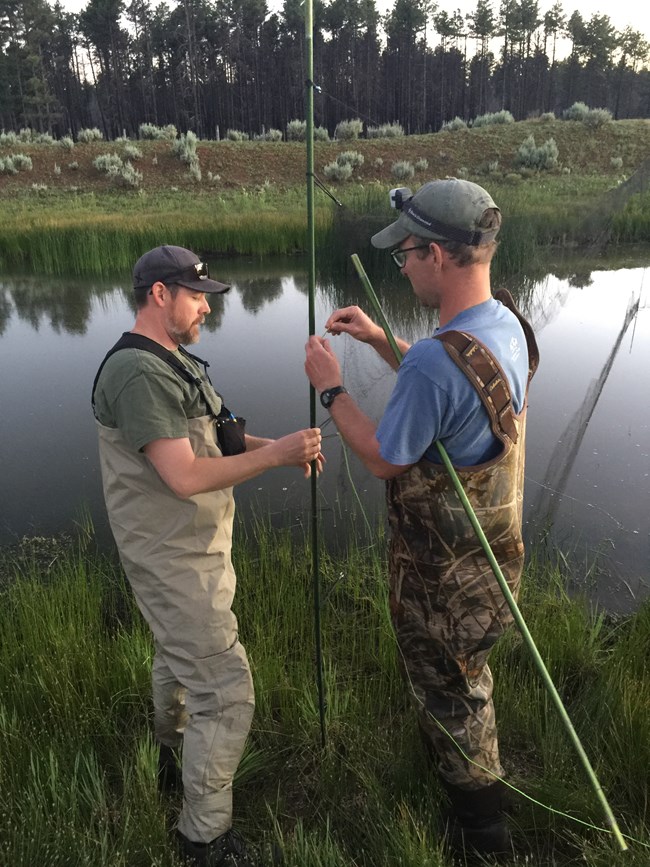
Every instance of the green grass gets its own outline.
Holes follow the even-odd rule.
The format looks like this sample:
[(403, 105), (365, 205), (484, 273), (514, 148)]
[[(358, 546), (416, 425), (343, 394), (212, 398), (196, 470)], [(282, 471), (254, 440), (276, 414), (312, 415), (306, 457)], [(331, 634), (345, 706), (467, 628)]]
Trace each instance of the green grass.
[[(215, 255), (238, 254), (261, 256), (304, 252), (307, 247), (305, 190), (301, 188), (281, 189), (272, 185), (218, 194), (206, 190), (132, 194), (96, 193), (20, 195), (4, 200), (0, 224), (0, 267), (59, 275), (109, 275), (129, 270), (143, 251), (163, 243), (172, 243)], [(473, 178), (488, 187), (505, 215), (499, 254), (495, 261), (495, 277), (499, 278), (531, 268), (548, 255), (548, 247), (574, 247), (589, 240), (584, 234), (585, 220), (594, 213), (613, 179), (597, 175), (579, 177), (551, 175), (509, 181), (502, 178)], [(315, 222), (318, 266), (331, 273), (351, 270), (349, 256), (353, 251), (364, 255), (369, 270), (376, 271), (386, 267), (386, 254), (370, 247), (369, 237), (396, 216), (388, 207), (387, 184), (376, 182), (346, 186), (336, 191), (341, 205), (334, 204), (317, 190)], [(609, 221), (614, 245), (650, 241), (650, 192), (634, 196)]]
[[(235, 783), (236, 823), (251, 840), (282, 843), (288, 864), (303, 867), (451, 867), (437, 828), (442, 799), (435, 774), (425, 764), (405, 686), (398, 675), (397, 652), (388, 616), (382, 533), (370, 545), (337, 556), (321, 552), (323, 648), (327, 701), (327, 746), (321, 749), (314, 655), (311, 554), (304, 540), (260, 523), (247, 534), (241, 526), (234, 556), (239, 578), (236, 609), (256, 682), (257, 706), (253, 731)], [(170, 845), (167, 824), (178, 804), (161, 803), (156, 794), (149, 683), (152, 649), (150, 637), (112, 560), (92, 552), (87, 538), (69, 547), (26, 546), (26, 553), (5, 551), (0, 632), (0, 863), (16, 867), (84, 865), (119, 867), (172, 867), (178, 863)], [(646, 797), (650, 756), (650, 604), (626, 618), (611, 620), (565, 592), (570, 576), (533, 558), (526, 576), (522, 610), (622, 828), (634, 841), (624, 856), (607, 833), (588, 826), (604, 824), (599, 805), (517, 632), (510, 632), (493, 656), (502, 754), (510, 782), (518, 791), (512, 823), (520, 855), (512, 863), (538, 865), (647, 865), (650, 855), (650, 819)]]

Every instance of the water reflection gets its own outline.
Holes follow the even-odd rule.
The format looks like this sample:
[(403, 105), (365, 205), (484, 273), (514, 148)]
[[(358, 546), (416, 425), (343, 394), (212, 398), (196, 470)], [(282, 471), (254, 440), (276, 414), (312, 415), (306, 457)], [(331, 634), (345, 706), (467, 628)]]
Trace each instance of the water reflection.
[[(646, 517), (650, 503), (650, 407), (638, 396), (647, 394), (650, 365), (650, 321), (643, 267), (588, 271), (584, 264), (563, 262), (543, 276), (524, 275), (507, 283), (536, 329), (542, 361), (531, 389), (525, 515), (527, 539), (544, 540), (581, 559), (585, 588), (614, 610), (625, 610), (650, 592), (645, 578), (650, 560), (650, 541)], [(0, 281), (0, 360), (4, 373), (0, 394), (0, 464), (3, 470), (0, 503), (0, 542), (7, 543), (26, 533), (53, 533), (69, 527), (85, 505), (104, 541), (110, 540), (101, 494), (95, 431), (89, 401), (92, 379), (104, 353), (133, 322), (134, 309), (127, 277), (122, 279), (81, 281), (17, 276)], [(308, 329), (307, 273), (302, 260), (239, 261), (220, 260), (210, 270), (234, 287), (229, 294), (215, 297), (196, 353), (211, 361), (211, 376), (230, 407), (247, 418), (250, 432), (274, 437), (309, 424), (309, 387), (303, 371), (303, 349)], [(327, 468), (318, 488), (324, 530), (331, 541), (384, 520), (383, 486), (346, 454), (330, 425), (324, 429)], [(298, 471), (275, 470), (238, 488), (239, 513), (270, 512), (277, 524), (302, 524), (309, 512), (310, 488)], [(395, 377), (371, 349), (342, 336), (333, 340), (348, 387), (371, 418), (379, 419)], [(437, 321), (434, 313), (415, 306), (409, 286), (396, 271), (372, 275), (377, 293), (395, 334), (411, 341), (430, 334)], [(317, 334), (334, 307), (365, 302), (357, 278), (322, 279), (316, 302)], [(606, 582), (599, 570), (615, 577)]]

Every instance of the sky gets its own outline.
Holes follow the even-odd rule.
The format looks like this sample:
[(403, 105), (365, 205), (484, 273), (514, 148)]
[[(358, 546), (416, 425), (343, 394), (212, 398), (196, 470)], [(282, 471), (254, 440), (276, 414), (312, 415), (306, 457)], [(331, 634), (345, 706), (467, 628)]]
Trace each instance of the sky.
[[(629, 26), (641, 33), (650, 42), (650, 4), (644, 0), (620, 0), (613, 4), (608, 4), (601, 0), (560, 0), (567, 18), (576, 10), (580, 11), (584, 19), (588, 20), (594, 15), (607, 15), (615, 28), (620, 31)], [(457, 8), (463, 16), (476, 9), (476, 0), (437, 0), (439, 9), (452, 14)], [(87, 4), (88, 0), (61, 0), (62, 6), (70, 11), (78, 12)], [(394, 0), (376, 0), (378, 10), (383, 14), (394, 6)], [(554, 5), (555, 0), (539, 1), (540, 14), (542, 15)], [(270, 11), (280, 10), (282, 4), (282, 0), (267, 0)], [(492, 0), (492, 7), (496, 15), (501, 0)], [(174, 0), (167, 0), (170, 6), (174, 6)], [(157, 0), (153, 0), (155, 6)]]

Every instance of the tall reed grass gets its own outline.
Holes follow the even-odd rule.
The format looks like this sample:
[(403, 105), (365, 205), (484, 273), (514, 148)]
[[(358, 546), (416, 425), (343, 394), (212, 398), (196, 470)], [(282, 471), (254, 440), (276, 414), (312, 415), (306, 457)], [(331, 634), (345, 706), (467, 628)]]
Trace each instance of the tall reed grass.
[[(443, 801), (435, 774), (425, 762), (407, 692), (398, 672), (398, 655), (389, 621), (382, 534), (340, 556), (321, 551), (323, 648), (327, 702), (327, 745), (321, 749), (313, 646), (311, 555), (304, 538), (259, 522), (245, 532), (242, 525), (234, 554), (239, 583), (235, 608), (253, 669), (257, 696), (255, 723), (235, 784), (236, 823), (253, 841), (282, 843), (287, 866), (314, 867), (452, 867), (438, 827)], [(179, 803), (160, 801), (155, 790), (156, 755), (151, 733), (149, 686), (152, 645), (117, 565), (82, 541), (43, 558), (5, 552), (0, 628), (0, 864), (16, 867), (84, 865), (119, 867), (178, 866), (168, 829)], [(626, 856), (619, 854), (610, 836), (589, 826), (604, 824), (597, 804), (518, 634), (512, 632), (498, 646), (493, 659), (502, 754), (510, 783), (526, 795), (513, 795), (515, 810), (512, 821), (518, 852), (513, 865), (647, 865), (650, 857), (650, 820), (647, 797), (650, 760), (650, 604), (625, 619), (613, 620), (565, 592), (569, 575), (531, 558), (521, 607), (624, 831), (634, 839)]]
[[(213, 254), (239, 254), (260, 256), (304, 252), (307, 246), (305, 191), (301, 188), (282, 190), (268, 184), (251, 191), (213, 193), (205, 190), (125, 195), (82, 193), (72, 196), (45, 193), (37, 199), (27, 196), (5, 201), (0, 219), (0, 267), (58, 275), (108, 275), (129, 269), (142, 252), (162, 243), (172, 243)], [(486, 181), (477, 177), (491, 192), (504, 214), (500, 248), (493, 267), (496, 279), (533, 268), (547, 256), (549, 246), (574, 246), (587, 239), (582, 237), (585, 221), (609, 185), (608, 178), (557, 176), (515, 181), (491, 176)], [(337, 191), (338, 206), (318, 192), (315, 220), (318, 267), (330, 273), (351, 272), (350, 255), (355, 252), (362, 255), (370, 274), (390, 268), (385, 251), (373, 250), (369, 237), (397, 216), (388, 205), (388, 184), (374, 182)], [(611, 215), (612, 242), (616, 244), (646, 241), (650, 238), (650, 193), (632, 197), (621, 212)]]

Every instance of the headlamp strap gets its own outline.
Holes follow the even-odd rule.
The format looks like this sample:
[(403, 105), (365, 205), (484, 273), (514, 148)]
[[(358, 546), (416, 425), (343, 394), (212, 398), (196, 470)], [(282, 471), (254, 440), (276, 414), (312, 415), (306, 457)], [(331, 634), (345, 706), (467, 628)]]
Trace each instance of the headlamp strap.
[(452, 226), (436, 219), (430, 217), (410, 200), (402, 206), (402, 212), (411, 220), (428, 231), (442, 236), (446, 239), (473, 246), (477, 246), (496, 237), (498, 230), (483, 230), (471, 231)]

